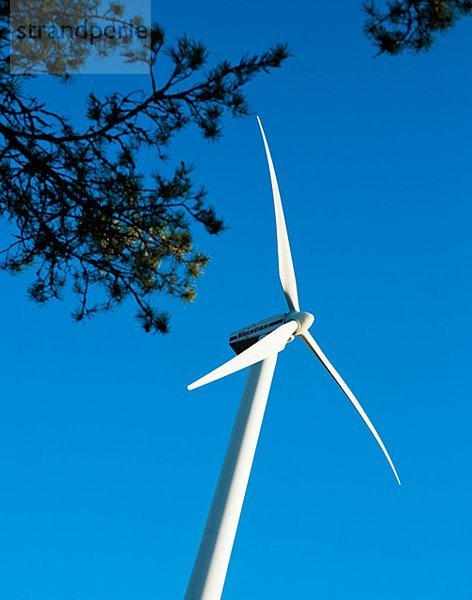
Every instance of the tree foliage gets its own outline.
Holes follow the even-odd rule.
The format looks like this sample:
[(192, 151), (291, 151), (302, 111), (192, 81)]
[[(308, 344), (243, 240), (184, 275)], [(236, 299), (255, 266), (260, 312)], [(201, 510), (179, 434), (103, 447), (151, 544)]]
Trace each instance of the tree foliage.
[(397, 55), (404, 52), (421, 53), (429, 50), (434, 42), (436, 35), (452, 28), (461, 17), (472, 15), (472, 0), (390, 0), (379, 7), (375, 1), (366, 2), (363, 7), (367, 17), (365, 25), (365, 31), (377, 48), (377, 54), (384, 54)]
[[(148, 57), (131, 55), (130, 60), (147, 60), (149, 67), (149, 87), (124, 94), (116, 92), (101, 98), (90, 92), (86, 109), (87, 126), (80, 128), (64, 116), (49, 109), (46, 102), (25, 91), (26, 78), (10, 75), (6, 56), (8, 41), (6, 4), (0, 38), (4, 58), (0, 72), (0, 215), (14, 226), (15, 233), (8, 246), (3, 249), (3, 269), (15, 273), (30, 268), (35, 276), (28, 295), (39, 304), (61, 298), (66, 289), (75, 293), (79, 302), (72, 316), (78, 320), (113, 309), (129, 297), (136, 305), (138, 318), (147, 332), (167, 332), (169, 316), (155, 305), (161, 293), (187, 301), (195, 298), (195, 281), (208, 262), (208, 256), (195, 249), (193, 227), (200, 223), (209, 234), (218, 234), (225, 226), (208, 201), (205, 190), (196, 188), (192, 180), (192, 167), (177, 160), (172, 174), (165, 176), (161, 167), (168, 158), (169, 146), (176, 134), (191, 126), (197, 126), (206, 139), (217, 139), (221, 134), (224, 114), (242, 118), (250, 113), (244, 90), (247, 83), (258, 74), (280, 67), (289, 54), (286, 45), (277, 45), (260, 54), (245, 55), (237, 62), (222, 61), (208, 68), (209, 57), (204, 44), (182, 35), (175, 43), (167, 43), (164, 28), (153, 24)], [(153, 152), (155, 171), (145, 171), (150, 162), (139, 160), (143, 152)]]

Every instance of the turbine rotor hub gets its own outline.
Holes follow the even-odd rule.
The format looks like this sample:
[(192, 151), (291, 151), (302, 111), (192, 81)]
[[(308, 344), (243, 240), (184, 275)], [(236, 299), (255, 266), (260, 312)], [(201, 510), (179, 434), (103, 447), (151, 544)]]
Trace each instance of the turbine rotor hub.
[(298, 328), (294, 335), (297, 336), (301, 334), (309, 329), (313, 323), (315, 319), (314, 315), (308, 312), (302, 311), (293, 311), (288, 313), (286, 317), (286, 321), (295, 320), (298, 324)]

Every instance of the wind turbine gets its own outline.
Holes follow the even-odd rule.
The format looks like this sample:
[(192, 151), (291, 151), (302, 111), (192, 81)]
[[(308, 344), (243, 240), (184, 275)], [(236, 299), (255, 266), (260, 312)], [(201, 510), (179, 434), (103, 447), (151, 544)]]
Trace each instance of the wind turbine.
[(238, 355), (188, 386), (191, 391), (249, 366), (249, 371), (244, 391), (196, 559), (186, 592), (185, 600), (220, 600), (223, 589), (241, 511), (278, 355), (294, 337), (300, 337), (328, 371), (355, 408), (373, 435), (386, 458), (399, 484), (400, 480), (392, 460), (376, 429), (353, 393), (323, 352), (309, 331), (315, 319), (311, 313), (300, 310), (297, 286), (284, 214), (276, 175), (267, 140), (259, 117), (257, 117), (266, 153), (273, 195), (276, 223), (279, 273), (281, 284), (288, 306), (288, 312), (274, 316), (235, 332), (230, 337), (229, 344)]

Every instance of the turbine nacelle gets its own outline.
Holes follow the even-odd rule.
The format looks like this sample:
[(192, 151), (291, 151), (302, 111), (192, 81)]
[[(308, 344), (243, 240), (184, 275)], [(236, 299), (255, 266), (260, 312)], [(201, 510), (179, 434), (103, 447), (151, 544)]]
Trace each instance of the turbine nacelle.
[(236, 354), (239, 354), (282, 325), (291, 321), (296, 322), (297, 327), (290, 341), (296, 336), (301, 335), (309, 329), (314, 322), (315, 318), (312, 314), (304, 311), (291, 311), (287, 313), (275, 315), (245, 327), (232, 333), (229, 339), (229, 344)]

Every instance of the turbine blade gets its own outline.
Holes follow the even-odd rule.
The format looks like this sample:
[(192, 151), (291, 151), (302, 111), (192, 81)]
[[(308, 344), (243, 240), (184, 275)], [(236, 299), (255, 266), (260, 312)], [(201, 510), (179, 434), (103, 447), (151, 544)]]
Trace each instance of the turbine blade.
[(259, 362), (268, 357), (283, 350), (289, 339), (295, 333), (299, 324), (295, 321), (289, 321), (268, 334), (247, 349), (230, 360), (188, 386), (189, 391), (202, 386)]
[(299, 304), (296, 280), (286, 225), (280, 193), (276, 175), (268, 143), (263, 128), (260, 118), (257, 116), (258, 121), (264, 144), (269, 169), (272, 188), (276, 221), (279, 273), (281, 284), (290, 310), (295, 311), (299, 311)]
[(310, 333), (307, 331), (301, 334), (301, 336), (305, 342), (318, 358), (323, 365), (334, 379), (353, 405), (369, 429), (379, 445), (389, 464), (400, 486), (401, 484), (398, 474), (391, 458), (384, 444), (374, 426), (357, 399), (340, 375), (328, 359)]

